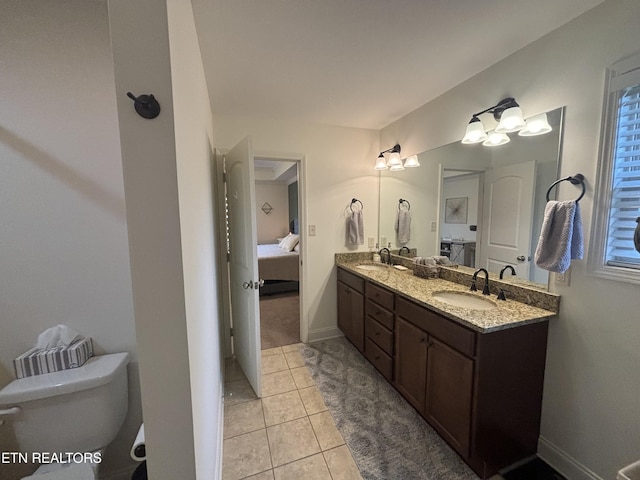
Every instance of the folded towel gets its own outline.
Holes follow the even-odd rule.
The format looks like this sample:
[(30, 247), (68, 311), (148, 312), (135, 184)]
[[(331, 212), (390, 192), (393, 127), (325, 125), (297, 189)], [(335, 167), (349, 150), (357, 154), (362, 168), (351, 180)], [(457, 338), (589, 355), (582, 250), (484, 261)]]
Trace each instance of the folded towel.
[(575, 201), (549, 201), (546, 206), (540, 236), (534, 257), (536, 265), (544, 269), (554, 272), (563, 273), (569, 268), (572, 259), (582, 259), (584, 252), (584, 242), (579, 204)]
[(348, 220), (348, 243), (352, 245), (359, 245), (364, 244), (364, 235), (363, 218), (363, 214), (362, 210), (358, 210), (353, 212)]
[(397, 233), (397, 240), (399, 244), (405, 244), (409, 242), (410, 238), (411, 215), (409, 210), (402, 208), (400, 208), (397, 213), (395, 225), (395, 230)]

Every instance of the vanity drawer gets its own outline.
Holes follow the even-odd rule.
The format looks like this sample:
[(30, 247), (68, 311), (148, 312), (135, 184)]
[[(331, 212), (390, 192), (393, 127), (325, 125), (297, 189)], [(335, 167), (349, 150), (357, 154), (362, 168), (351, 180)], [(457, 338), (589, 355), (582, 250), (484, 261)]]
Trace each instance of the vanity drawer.
[(371, 316), (367, 316), (365, 320), (365, 335), (375, 343), (390, 356), (393, 352), (393, 333), (375, 320)]
[(396, 314), (402, 317), (433, 336), (446, 343), (453, 348), (468, 356), (475, 356), (475, 345), (476, 333), (442, 316), (431, 311), (424, 307), (400, 297), (398, 297), (396, 309)]
[(394, 307), (394, 294), (390, 291), (376, 285), (370, 282), (366, 282), (366, 296), (370, 299), (382, 306), (392, 311)]
[(394, 326), (393, 318), (394, 320), (393, 313), (387, 310), (371, 300), (367, 298), (366, 303), (366, 314), (372, 317), (381, 324), (390, 330), (393, 330), (393, 324)]
[(338, 267), (337, 277), (339, 281), (341, 281), (349, 286), (362, 293), (364, 293), (364, 279), (356, 275), (346, 271)]
[(386, 379), (390, 381), (392, 380), (393, 364), (392, 358), (388, 355), (369, 338), (367, 337), (365, 341), (365, 356), (380, 372)]

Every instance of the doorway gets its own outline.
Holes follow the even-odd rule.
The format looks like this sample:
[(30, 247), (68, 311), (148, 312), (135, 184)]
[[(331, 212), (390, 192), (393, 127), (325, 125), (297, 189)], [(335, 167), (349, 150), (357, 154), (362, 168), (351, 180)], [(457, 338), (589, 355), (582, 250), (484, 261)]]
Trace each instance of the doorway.
[[(295, 299), (289, 299), (289, 309), (295, 311), (290, 315), (295, 315), (299, 319), (296, 325), (298, 331), (295, 343), (307, 341), (308, 329), (304, 312), (304, 280), (303, 261), (306, 251), (304, 246), (305, 236), (304, 156), (259, 156), (251, 157), (251, 162), (257, 163), (259, 181), (269, 181), (282, 176), (283, 172), (295, 166), (294, 170), (297, 180), (280, 178), (286, 185), (287, 195), (286, 205), (271, 205), (269, 199), (254, 200), (254, 220), (257, 228), (258, 221), (268, 220), (271, 225), (280, 222), (285, 225), (284, 234), (288, 234), (290, 230), (298, 231), (300, 236), (298, 244), (294, 251), (298, 254), (298, 278), (296, 288), (291, 290), (292, 285), (277, 285), (281, 282), (267, 282), (267, 289), (260, 288), (260, 300), (268, 298), (270, 294), (274, 294), (271, 298), (277, 300), (276, 295), (287, 294)], [(225, 151), (216, 151), (216, 194), (218, 206), (217, 216), (219, 220), (220, 243), (220, 257), (229, 259), (230, 242), (228, 229), (229, 215), (227, 193), (227, 186), (224, 179)], [(226, 359), (236, 354), (232, 337), (231, 284), (228, 269), (221, 273), (222, 282), (221, 291), (223, 320), (221, 327)], [(281, 234), (277, 234), (272, 231), (267, 238), (260, 237), (259, 243), (271, 243), (271, 248), (277, 248)], [(274, 173), (265, 178), (260, 170), (262, 167), (279, 169), (280, 173)], [(284, 220), (274, 221), (278, 210), (281, 214), (284, 209), (292, 216), (287, 215)], [(257, 258), (257, 244), (253, 250)], [(270, 206), (272, 208), (271, 213), (267, 214)], [(262, 328), (257, 335), (262, 336)], [(295, 220), (289, 229), (290, 221)], [(283, 288), (288, 291), (277, 291)], [(270, 272), (267, 277), (273, 277)], [(255, 195), (255, 184), (253, 189)]]
[(264, 350), (301, 342), (301, 307), (300, 294), (302, 283), (300, 255), (301, 251), (300, 220), (300, 162), (286, 159), (256, 157), (254, 161), (257, 242), (258, 266), (260, 279), (264, 281), (259, 297), (261, 349)]

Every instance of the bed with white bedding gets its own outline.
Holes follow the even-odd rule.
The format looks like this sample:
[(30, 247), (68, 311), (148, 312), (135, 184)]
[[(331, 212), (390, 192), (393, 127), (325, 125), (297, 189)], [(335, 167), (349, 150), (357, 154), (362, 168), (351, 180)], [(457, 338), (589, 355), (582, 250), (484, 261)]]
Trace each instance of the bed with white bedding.
[(299, 254), (296, 250), (290, 252), (279, 247), (279, 244), (263, 244), (257, 246), (258, 252), (259, 275), (261, 279), (268, 280), (282, 280), (299, 281)]

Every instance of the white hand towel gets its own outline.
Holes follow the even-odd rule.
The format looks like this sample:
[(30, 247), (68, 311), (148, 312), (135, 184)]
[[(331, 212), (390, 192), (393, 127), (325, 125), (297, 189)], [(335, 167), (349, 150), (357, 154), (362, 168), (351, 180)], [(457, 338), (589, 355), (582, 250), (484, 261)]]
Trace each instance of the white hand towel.
[(408, 243), (410, 239), (410, 235), (411, 217), (410, 211), (403, 208), (400, 208), (397, 213), (395, 225), (395, 230), (397, 233), (397, 239), (399, 244), (404, 244)]
[(582, 259), (584, 252), (584, 242), (579, 204), (575, 201), (549, 201), (546, 206), (540, 236), (534, 257), (536, 265), (544, 269), (554, 272), (563, 273), (569, 268), (572, 259)]
[(359, 245), (364, 244), (364, 233), (363, 218), (363, 214), (362, 210), (352, 212), (348, 220), (348, 240), (349, 244), (354, 245)]

